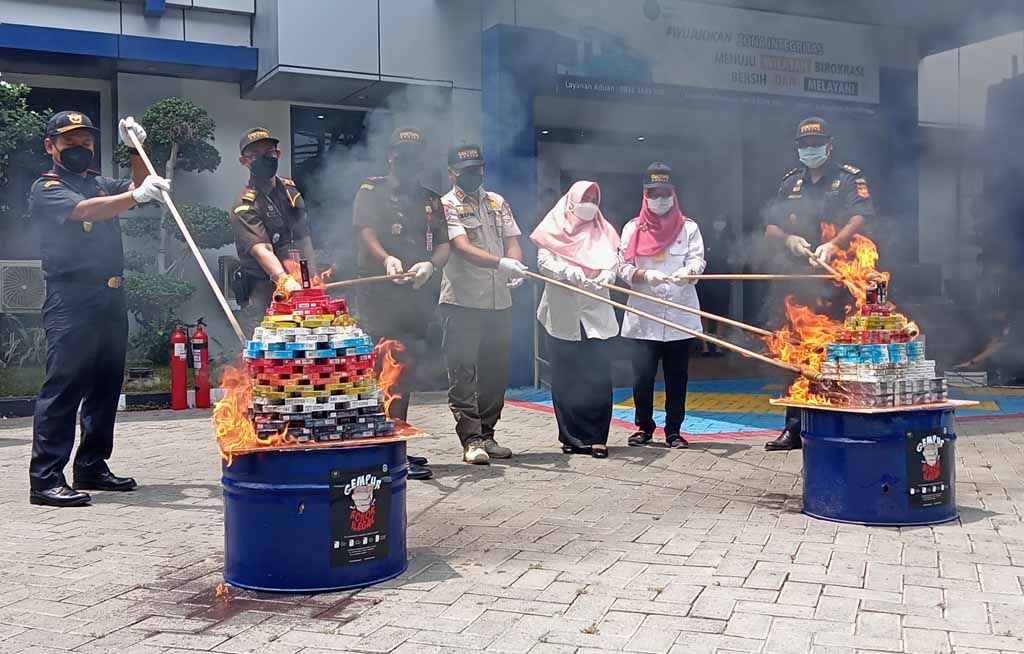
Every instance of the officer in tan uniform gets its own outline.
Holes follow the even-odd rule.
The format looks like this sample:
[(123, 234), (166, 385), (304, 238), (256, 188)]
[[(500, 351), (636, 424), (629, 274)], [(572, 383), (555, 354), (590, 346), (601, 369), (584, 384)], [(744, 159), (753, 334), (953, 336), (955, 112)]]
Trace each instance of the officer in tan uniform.
[(440, 302), (443, 331), (443, 348), (449, 379), (449, 404), (456, 421), (456, 430), (464, 450), (464, 462), (475, 464), (488, 464), (491, 458), (510, 458), (513, 452), (495, 441), (495, 429), (501, 414), (508, 377), (511, 339), (511, 286), (521, 285), (526, 270), (518, 240), (521, 233), (509, 206), (502, 196), (483, 189), (484, 163), (480, 146), (462, 145), (452, 149), (449, 156), (449, 174), (454, 186), (442, 199), (452, 253), (443, 273)]
[[(238, 255), (241, 265), (233, 280), (236, 298), (242, 307), (241, 320), (247, 335), (259, 324), (270, 302), (277, 282), (287, 273), (283, 261), (295, 250), (312, 265), (313, 249), (304, 201), (293, 180), (276, 175), (280, 158), (279, 141), (263, 128), (254, 128), (244, 134), (240, 143), (240, 163), (250, 170), (250, 181), (233, 203), (230, 218)], [(302, 288), (297, 280), (288, 280), (285, 287), (290, 291)]]

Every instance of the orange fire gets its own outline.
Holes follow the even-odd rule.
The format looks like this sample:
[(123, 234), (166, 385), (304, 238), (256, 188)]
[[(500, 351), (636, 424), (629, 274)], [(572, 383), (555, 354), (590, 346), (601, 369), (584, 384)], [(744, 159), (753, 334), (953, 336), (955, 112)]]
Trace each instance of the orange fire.
[(384, 410), (389, 419), (392, 419), (390, 408), (394, 401), (401, 398), (401, 394), (393, 390), (405, 366), (397, 361), (394, 353), (405, 351), (405, 346), (397, 340), (382, 338), (375, 347), (378, 357), (381, 362), (381, 371), (379, 375), (379, 383), (384, 396)]
[[(277, 281), (274, 293), (275, 300), (281, 300), (286, 301), (291, 294), (286, 288), (287, 282), (293, 280), (300, 284), (302, 279), (300, 265), (298, 261), (290, 258), (287, 258), (282, 261), (286, 274), (281, 276)], [(333, 264), (319, 273), (314, 274), (311, 281), (312, 287), (320, 287), (326, 284), (333, 272)]]
[(274, 446), (295, 443), (294, 439), (288, 436), (287, 430), (262, 438), (258, 436), (249, 415), (252, 397), (252, 381), (243, 362), (225, 365), (222, 369), (220, 384), (225, 393), (224, 397), (215, 404), (213, 415), (214, 431), (222, 457), (230, 467), (236, 453), (243, 452), (257, 447)]
[[(838, 334), (844, 327), (844, 323), (816, 313), (812, 308), (797, 304), (791, 296), (786, 298), (785, 309), (788, 323), (765, 340), (770, 352), (782, 361), (808, 367), (819, 372), (826, 355), (826, 343), (835, 342)], [(831, 265), (841, 276), (841, 281), (853, 296), (853, 302), (845, 307), (844, 316), (852, 316), (865, 305), (868, 282), (890, 280), (890, 274), (876, 269), (879, 256), (876, 244), (866, 237), (856, 234), (847, 248), (838, 252)], [(800, 377), (789, 387), (789, 400), (810, 404), (828, 404), (827, 400), (810, 392), (809, 381), (806, 377)], [(823, 243), (835, 237), (837, 229), (833, 224), (821, 223)], [(910, 321), (909, 328), (916, 331), (916, 325)]]

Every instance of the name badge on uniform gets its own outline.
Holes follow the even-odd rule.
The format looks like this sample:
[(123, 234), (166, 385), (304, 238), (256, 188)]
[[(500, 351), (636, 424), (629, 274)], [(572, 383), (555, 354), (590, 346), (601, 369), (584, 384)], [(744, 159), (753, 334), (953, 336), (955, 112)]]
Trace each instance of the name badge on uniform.
[(93, 230), (94, 226), (93, 222), (88, 221), (84, 221), (83, 220), (82, 225), (83, 230), (87, 233), (91, 232)]
[(425, 244), (427, 253), (433, 252), (433, 233), (429, 229), (426, 233)]

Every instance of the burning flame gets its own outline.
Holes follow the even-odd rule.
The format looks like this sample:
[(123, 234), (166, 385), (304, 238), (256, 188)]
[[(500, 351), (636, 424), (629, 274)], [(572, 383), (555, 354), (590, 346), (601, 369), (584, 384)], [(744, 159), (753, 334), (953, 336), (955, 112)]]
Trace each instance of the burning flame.
[(256, 432), (255, 426), (249, 416), (252, 397), (252, 381), (243, 363), (225, 365), (222, 370), (220, 383), (225, 395), (214, 407), (213, 415), (214, 433), (222, 456), (226, 462), (230, 466), (236, 453), (258, 447), (290, 444), (296, 441), (287, 435), (287, 428), (282, 432), (261, 438)]
[(215, 593), (215, 597), (218, 602), (226, 602), (230, 601), (230, 591), (228, 586), (225, 582), (221, 582), (216, 586)]
[[(295, 281), (301, 285), (302, 281), (301, 269), (299, 262), (291, 258), (287, 258), (282, 261), (286, 274), (281, 276), (277, 281), (273, 296), (276, 301), (287, 301), (290, 296), (290, 292), (286, 288), (288, 281)], [(333, 264), (319, 273), (314, 274), (310, 283), (312, 287), (321, 287), (325, 285), (333, 273)]]
[[(770, 352), (781, 361), (807, 367), (819, 373), (826, 354), (826, 344), (837, 340), (837, 336), (844, 328), (844, 323), (816, 313), (812, 308), (798, 304), (791, 295), (784, 300), (787, 324), (765, 340)], [(841, 282), (853, 295), (853, 303), (845, 307), (844, 316), (850, 316), (858, 313), (867, 301), (867, 289), (869, 282), (890, 281), (890, 273), (878, 271), (876, 267), (879, 257), (875, 243), (863, 235), (855, 235), (847, 248), (838, 252), (830, 265), (841, 275)], [(812, 405), (829, 404), (828, 400), (810, 392), (810, 380), (801, 376), (790, 386), (788, 399)], [(835, 237), (837, 229), (833, 224), (821, 223), (823, 243)], [(915, 334), (919, 330), (914, 322), (908, 322), (908, 329)]]
[(384, 406), (385, 412), (389, 419), (392, 419), (390, 408), (395, 400), (399, 399), (403, 396), (393, 390), (405, 366), (397, 361), (394, 353), (405, 351), (405, 346), (397, 340), (382, 338), (375, 347), (378, 357), (381, 362), (381, 371), (379, 375), (379, 383), (384, 395)]

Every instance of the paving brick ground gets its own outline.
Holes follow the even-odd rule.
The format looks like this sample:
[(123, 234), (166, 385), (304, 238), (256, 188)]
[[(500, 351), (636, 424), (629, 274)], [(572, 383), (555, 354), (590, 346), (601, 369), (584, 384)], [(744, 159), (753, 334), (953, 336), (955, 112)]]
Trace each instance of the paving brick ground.
[(516, 459), (486, 468), (461, 465), (448, 412), (442, 406), (417, 406), (414, 422), (439, 435), (415, 448), (431, 458), (437, 478), (410, 486), (410, 566), (401, 579), (361, 592), (295, 596), (266, 595), (231, 589), (227, 598), (216, 597), (222, 566), (220, 467), (206, 415), (158, 413), (123, 415), (118, 431), (114, 470), (137, 476), (143, 486), (132, 494), (97, 494), (90, 508), (54, 510), (28, 505), (26, 467), (31, 445), (28, 421), (0, 422), (0, 654), (214, 652), (279, 654), (345, 652), (562, 654), (619, 651), (655, 654), (762, 652), (837, 654), (900, 652), (911, 654), (1024, 652), (1024, 489), (1018, 469), (1024, 465), (1024, 421), (1000, 420), (962, 424), (958, 448), (960, 521), (943, 526), (901, 529), (862, 528), (812, 520), (800, 514), (800, 454), (764, 454), (761, 438), (707, 441), (687, 451), (623, 448), (626, 430), (615, 428), (611, 459), (566, 458), (554, 446), (552, 415), (511, 407), (502, 424), (502, 440), (519, 450)]

